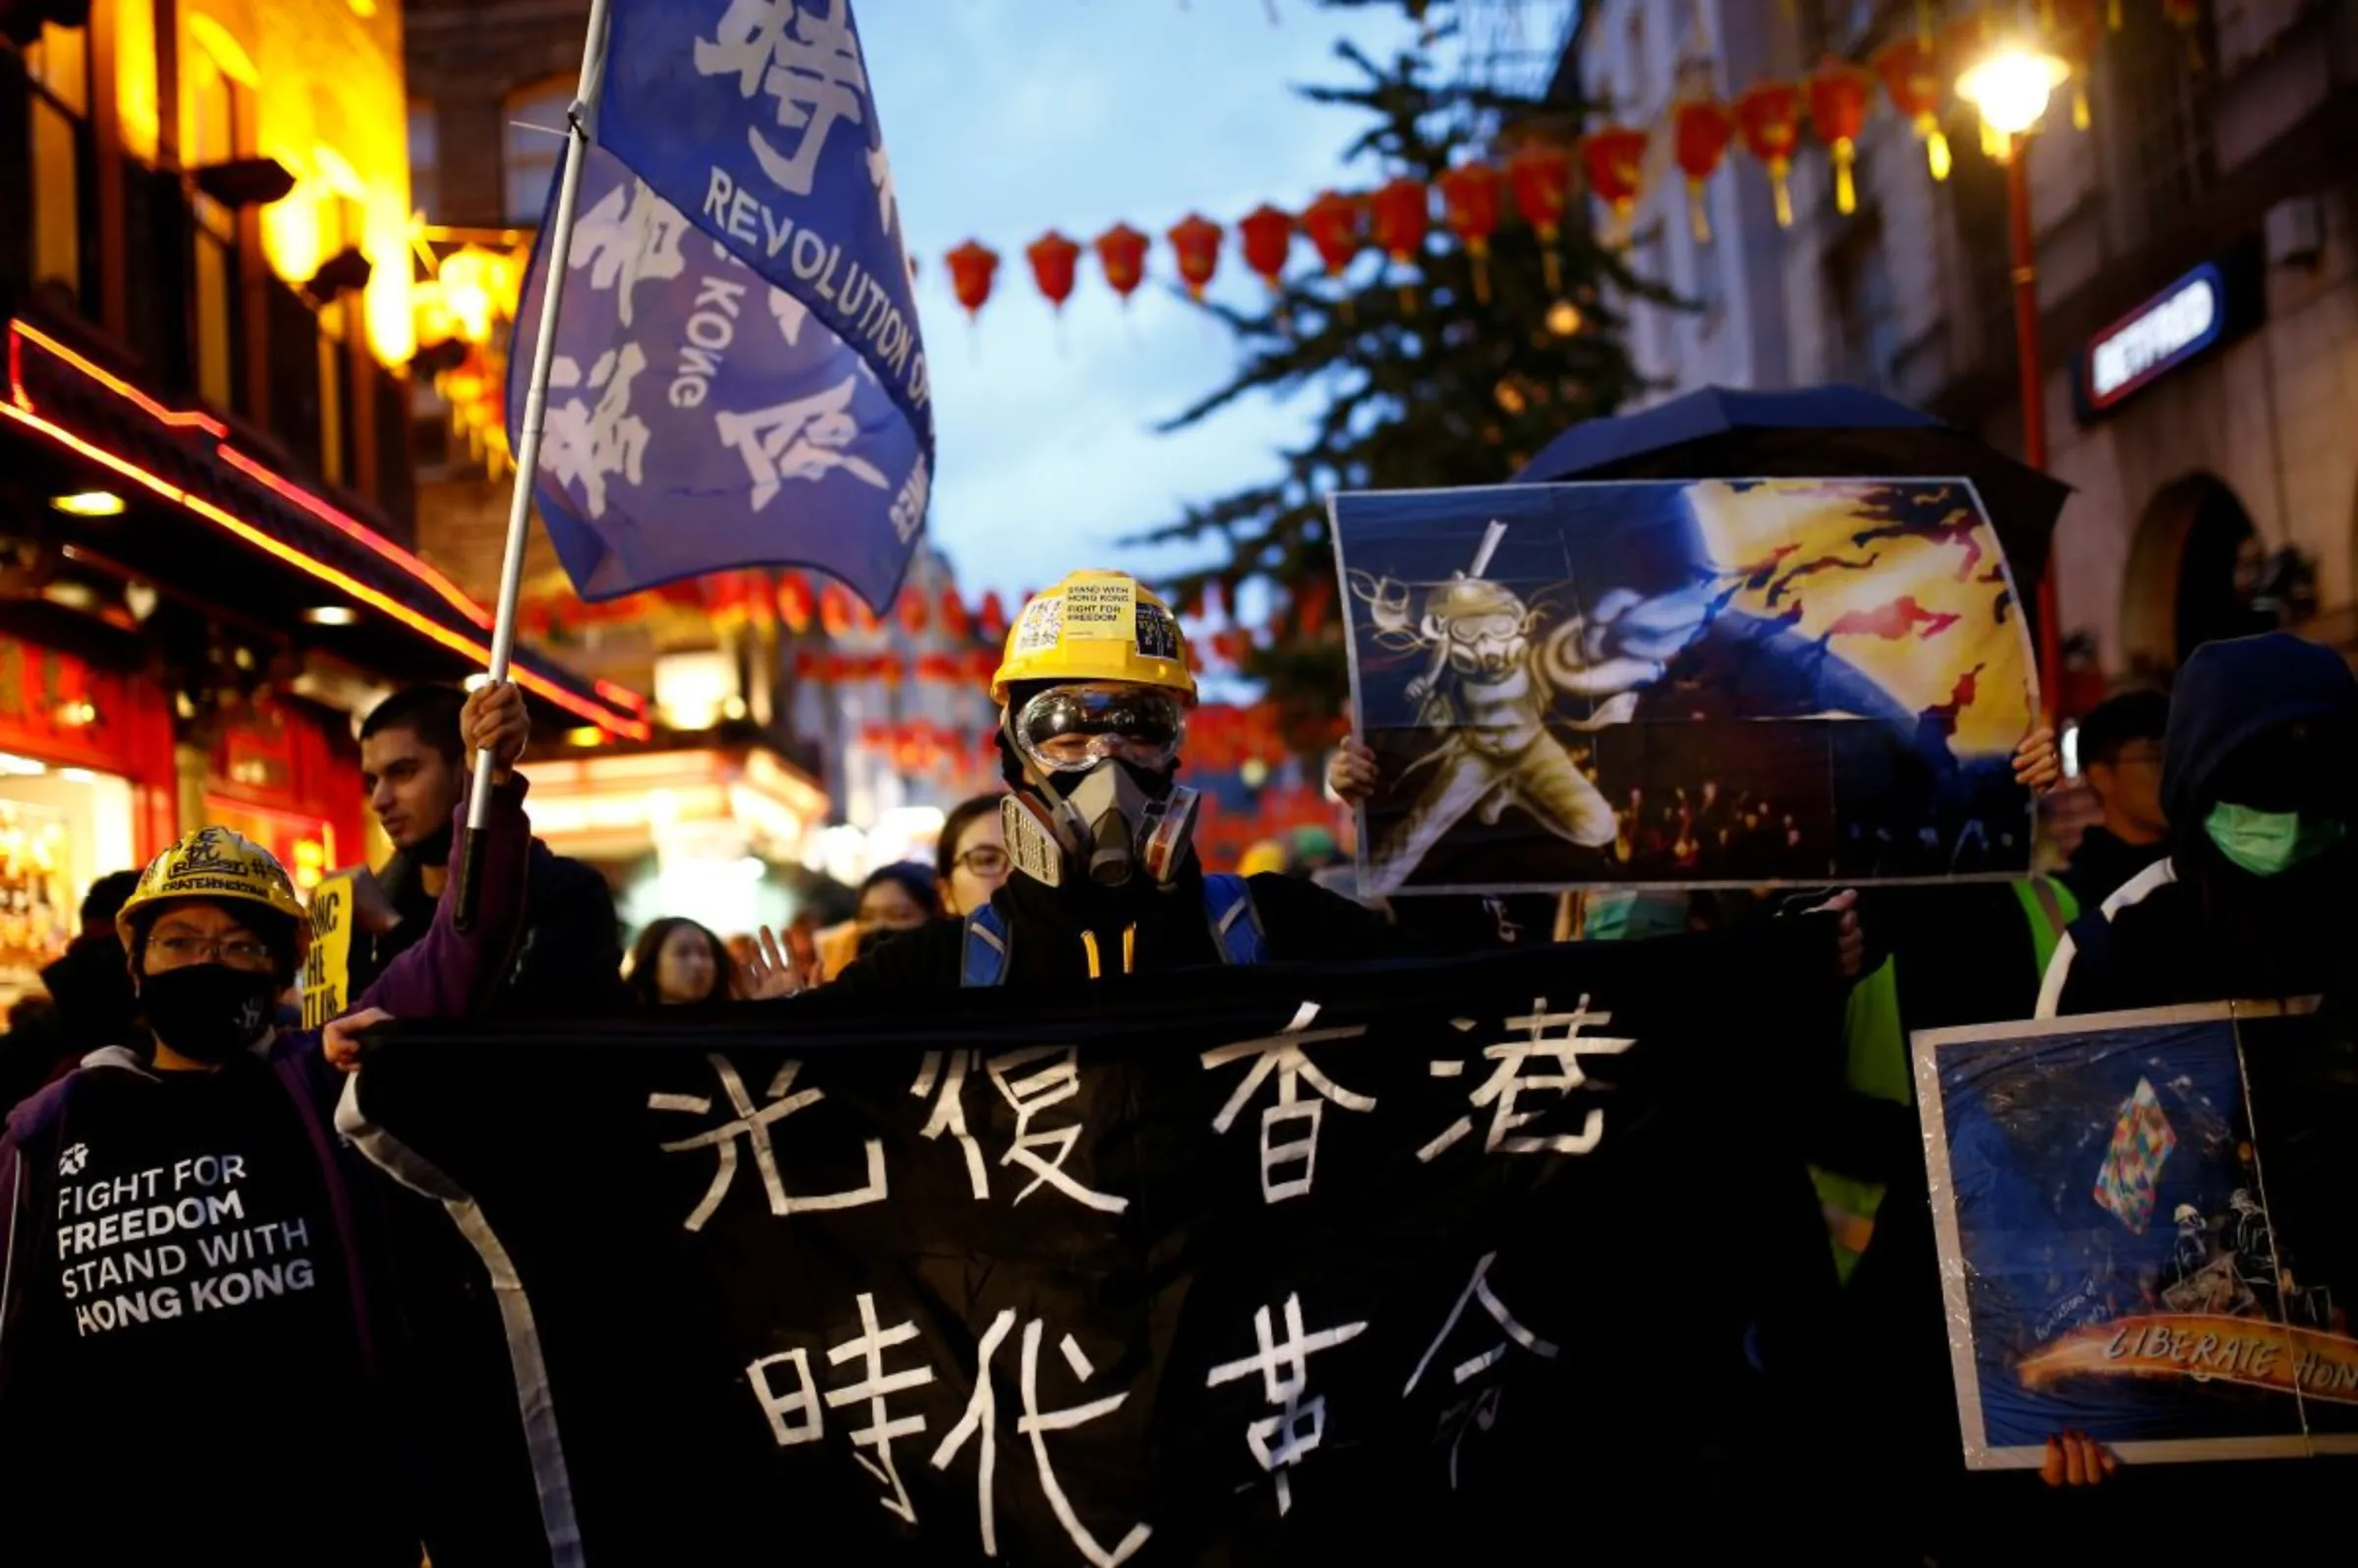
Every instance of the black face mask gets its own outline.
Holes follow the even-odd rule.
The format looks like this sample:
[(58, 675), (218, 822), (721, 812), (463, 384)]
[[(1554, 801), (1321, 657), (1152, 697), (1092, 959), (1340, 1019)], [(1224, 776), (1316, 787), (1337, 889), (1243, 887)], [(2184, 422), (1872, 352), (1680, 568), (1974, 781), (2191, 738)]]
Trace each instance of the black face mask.
[(856, 958), (866, 958), (890, 941), (908, 933), (902, 928), (878, 926), (860, 932), (856, 939), (855, 954)]
[(142, 976), (139, 994), (149, 1028), (160, 1042), (182, 1056), (207, 1066), (220, 1064), (254, 1044), (272, 1025), (280, 986), (275, 975), (239, 970), (219, 963), (203, 963)]

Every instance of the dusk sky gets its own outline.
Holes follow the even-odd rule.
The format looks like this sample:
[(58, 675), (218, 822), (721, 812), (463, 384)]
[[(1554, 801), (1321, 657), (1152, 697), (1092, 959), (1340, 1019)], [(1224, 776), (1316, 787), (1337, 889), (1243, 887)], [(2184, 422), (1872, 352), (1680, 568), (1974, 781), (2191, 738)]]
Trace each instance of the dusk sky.
[[(1280, 0), (1275, 28), (1262, 0), (868, 0), (859, 15), (910, 245), (919, 261), (918, 298), (936, 399), (939, 450), (929, 528), (971, 592), (994, 587), (1010, 597), (1080, 566), (1113, 566), (1149, 573), (1170, 562), (1117, 541), (1273, 471), (1275, 449), (1301, 435), (1315, 408), (1253, 400), (1187, 433), (1156, 436), (1154, 424), (1224, 382), (1236, 361), (1227, 331), (1178, 297), (1163, 232), (1192, 209), (1226, 226), (1264, 199), (1295, 210), (1327, 186), (1371, 175), (1344, 169), (1338, 156), (1365, 123), (1355, 112), (1309, 105), (1287, 90), (1293, 83), (1345, 80), (1332, 48), (1347, 33), (1383, 59), (1413, 34), (1395, 16), (1362, 19)], [(1087, 253), (1061, 330), (1032, 279), (1023, 249), (1051, 226), (1083, 245), (1120, 220), (1153, 237), (1148, 279), (1125, 312)], [(1001, 253), (996, 291), (972, 330), (951, 294), (943, 253), (972, 237)], [(1247, 300), (1263, 286), (1245, 270), (1230, 242), (1213, 292)]]

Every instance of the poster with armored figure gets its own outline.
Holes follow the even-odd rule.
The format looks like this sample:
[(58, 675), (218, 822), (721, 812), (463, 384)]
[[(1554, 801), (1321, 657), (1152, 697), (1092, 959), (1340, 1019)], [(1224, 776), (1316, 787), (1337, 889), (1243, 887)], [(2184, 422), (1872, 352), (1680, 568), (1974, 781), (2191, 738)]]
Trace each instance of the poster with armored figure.
[(2351, 1317), (2358, 1255), (2347, 1197), (2358, 1166), (2345, 1132), (2358, 1109), (2358, 1050), (2345, 1022), (2302, 1004), (2211, 1005), (1920, 1033), (1913, 1047), (1966, 1461), (1971, 1469), (2037, 1468), (2050, 1433), (2081, 1430), (2131, 1462), (2252, 1459), (2358, 1452), (2358, 1340)]
[(1336, 495), (1331, 509), (1346, 605), (1355, 729), (1376, 755), (1380, 782), (1361, 820), (1361, 887), (1376, 895), (1616, 886), (1751, 887), (2021, 875), (2030, 864), (2032, 806), (2009, 764), (2039, 706), (2034, 658), (2018, 596), (1994, 531), (1968, 481), (1935, 477), (1608, 482)]

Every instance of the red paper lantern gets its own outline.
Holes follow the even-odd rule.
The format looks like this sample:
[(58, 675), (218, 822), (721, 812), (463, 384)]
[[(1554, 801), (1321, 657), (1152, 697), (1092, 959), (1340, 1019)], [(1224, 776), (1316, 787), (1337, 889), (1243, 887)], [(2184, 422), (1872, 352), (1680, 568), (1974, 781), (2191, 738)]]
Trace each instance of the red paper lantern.
[(1683, 101), (1673, 111), (1673, 155), (1686, 180), (1692, 231), (1698, 243), (1709, 243), (1711, 237), (1706, 191), (1707, 182), (1718, 171), (1734, 132), (1734, 122), (1725, 107), (1713, 99)]
[(973, 319), (977, 315), (991, 294), (999, 258), (996, 252), (978, 243), (970, 240), (948, 253), (945, 259), (951, 273), (954, 296)]
[(1944, 89), (1938, 48), (1922, 32), (1907, 31), (1884, 45), (1874, 54), (1872, 63), (1895, 111), (1911, 121), (1920, 140), (1926, 144), (1931, 172), (1935, 181), (1946, 180), (1951, 164), (1950, 150), (1937, 116)]
[(1489, 300), (1488, 262), (1490, 239), (1499, 224), (1499, 174), (1494, 167), (1482, 161), (1459, 165), (1444, 172), (1435, 182), (1442, 196), (1444, 222), (1466, 251), (1471, 261), (1476, 297), (1485, 304)]
[(1223, 233), (1221, 226), (1192, 212), (1168, 231), (1167, 238), (1175, 254), (1179, 273), (1191, 297), (1200, 300), (1215, 274)]
[(1281, 288), (1283, 271), (1289, 258), (1295, 224), (1290, 214), (1264, 203), (1238, 221), (1237, 227), (1243, 255), (1249, 268), (1264, 280), (1273, 293)]
[(826, 636), (832, 639), (840, 639), (848, 634), (853, 624), (853, 610), (851, 596), (841, 586), (829, 584), (821, 592), (819, 598), (819, 611), (820, 625)]
[(1551, 292), (1561, 289), (1560, 268), (1556, 247), (1570, 197), (1572, 165), (1569, 153), (1558, 145), (1528, 141), (1511, 156), (1507, 171), (1520, 214), (1541, 240), (1546, 282)]
[(981, 601), (978, 614), (979, 628), (982, 635), (994, 643), (1002, 642), (1008, 632), (1008, 617), (998, 590), (986, 590)]
[(879, 629), (879, 620), (874, 610), (863, 599), (853, 596), (852, 601), (853, 612), (858, 629), (865, 635), (875, 635)]
[(943, 588), (940, 597), (940, 622), (946, 635), (953, 640), (964, 641), (972, 635), (972, 624), (968, 609), (955, 585)]
[(780, 577), (775, 589), (775, 601), (779, 618), (790, 632), (798, 636), (808, 632), (812, 624), (814, 611), (814, 595), (809, 580), (798, 572), (787, 572)]
[(1738, 129), (1748, 150), (1766, 166), (1771, 180), (1779, 227), (1789, 227), (1793, 218), (1787, 177), (1799, 138), (1800, 90), (1790, 83), (1769, 83), (1750, 88), (1737, 101), (1734, 111)]
[(913, 639), (924, 636), (929, 621), (929, 609), (926, 596), (913, 586), (901, 594), (898, 605), (898, 618), (903, 631)]
[(1027, 248), (1026, 255), (1040, 293), (1059, 310), (1074, 291), (1080, 246), (1057, 231), (1049, 230)]
[[(1394, 263), (1407, 264), (1418, 260), (1431, 223), (1430, 194), (1423, 182), (1403, 176), (1385, 184), (1370, 196), (1372, 231), (1376, 244)], [(1404, 311), (1414, 310), (1415, 297), (1411, 286), (1403, 281), (1400, 292)]]
[(1584, 169), (1591, 191), (1605, 202), (1613, 218), (1616, 239), (1624, 239), (1643, 184), (1643, 167), (1649, 139), (1645, 130), (1609, 124), (1582, 140), (1581, 148)]
[(1364, 211), (1359, 199), (1330, 191), (1323, 193), (1304, 210), (1301, 221), (1330, 277), (1339, 276), (1356, 256), (1364, 243)]
[(1107, 283), (1126, 304), (1144, 280), (1146, 256), (1151, 243), (1147, 235), (1122, 222), (1100, 235), (1092, 243)]
[(1860, 68), (1836, 57), (1827, 56), (1810, 80), (1809, 92), (1812, 122), (1820, 139), (1828, 147), (1834, 169), (1837, 210), (1846, 215), (1856, 211), (1854, 173), (1856, 141), (1864, 127), (1871, 89), (1870, 80)]

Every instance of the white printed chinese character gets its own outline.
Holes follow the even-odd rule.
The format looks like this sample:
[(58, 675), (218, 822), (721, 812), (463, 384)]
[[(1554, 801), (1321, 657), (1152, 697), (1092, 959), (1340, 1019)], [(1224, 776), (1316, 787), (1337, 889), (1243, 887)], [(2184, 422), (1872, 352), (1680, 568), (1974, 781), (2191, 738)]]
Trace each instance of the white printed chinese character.
[[(883, 1371), (883, 1352), (917, 1337), (913, 1321), (905, 1321), (888, 1329), (879, 1327), (872, 1296), (864, 1292), (857, 1297), (864, 1333), (828, 1350), (829, 1365), (839, 1367), (856, 1358), (865, 1364), (861, 1380), (825, 1394), (826, 1407), (835, 1410), (865, 1399), (869, 1403), (868, 1426), (851, 1431), (855, 1459), (872, 1475), (892, 1487), (892, 1497), (879, 1499), (885, 1509), (913, 1525), (917, 1521), (890, 1451), (894, 1439), (921, 1433), (926, 1426), (924, 1416), (889, 1417), (886, 1396), (930, 1383), (935, 1375), (928, 1365), (888, 1373)], [(873, 1462), (857, 1450), (871, 1447), (877, 1456)]]
[(1231, 1044), (1203, 1052), (1201, 1059), (1206, 1070), (1220, 1068), (1247, 1057), (1255, 1058), (1249, 1072), (1211, 1124), (1223, 1135), (1269, 1076), (1277, 1076), (1277, 1099), (1261, 1116), (1261, 1180), (1265, 1204), (1305, 1196), (1312, 1190), (1323, 1106), (1318, 1097), (1305, 1099), (1300, 1092), (1305, 1081), (1316, 1093), (1350, 1111), (1374, 1111), (1376, 1101), (1335, 1084), (1312, 1062), (1305, 1048), (1312, 1043), (1364, 1036), (1365, 1026), (1305, 1032), (1319, 1012), (1316, 1003), (1304, 1003), (1280, 1036)]
[[(578, 489), (590, 517), (603, 517), (607, 502), (607, 481), (618, 474), (635, 485), (642, 483), (644, 459), (650, 435), (646, 422), (629, 412), (633, 382), (646, 366), (643, 351), (634, 343), (599, 357), (587, 379), (590, 390), (603, 389), (594, 407), (578, 397), (548, 408), (544, 422), (544, 447), (541, 468), (563, 485)], [(552, 366), (551, 387), (570, 388), (584, 384), (578, 364), (569, 358), (559, 358)]]
[(785, 342), (791, 347), (799, 347), (802, 331), (810, 316), (809, 307), (792, 295), (774, 288), (768, 291), (767, 308)]
[(688, 230), (687, 219), (644, 183), (635, 180), (626, 204), (624, 189), (617, 187), (578, 219), (568, 259), (569, 269), (589, 267), (590, 288), (601, 291), (619, 286), (618, 307), (620, 322), (627, 327), (634, 322), (634, 290), (643, 279), (668, 280), (679, 277), (686, 267), (681, 246)]
[[(1074, 1429), (1118, 1410), (1127, 1401), (1126, 1391), (1083, 1405), (1043, 1413), (1039, 1407), (1039, 1365), (1043, 1323), (1036, 1318), (1024, 1327), (1020, 1381), (1022, 1412), (1016, 1429), (1031, 1442), (1043, 1495), (1077, 1550), (1095, 1568), (1117, 1568), (1143, 1546), (1152, 1534), (1147, 1525), (1134, 1525), (1110, 1552), (1080, 1520), (1055, 1474), (1046, 1450), (1046, 1433)], [(1016, 1313), (1002, 1309), (981, 1342), (975, 1391), (960, 1422), (938, 1445), (930, 1461), (935, 1470), (946, 1470), (970, 1437), (980, 1436), (978, 1484), (984, 1556), (997, 1557), (992, 1483), (995, 1466), (995, 1397), (992, 1385), (992, 1361), (1014, 1325)], [(1065, 1334), (1058, 1348), (1069, 1370), (1085, 1384), (1095, 1371), (1072, 1335)]]
[(1283, 1306), (1286, 1338), (1282, 1346), (1273, 1339), (1271, 1311), (1265, 1306), (1255, 1310), (1258, 1355), (1212, 1368), (1205, 1385), (1214, 1388), (1259, 1372), (1267, 1404), (1280, 1407), (1279, 1414), (1255, 1421), (1248, 1428), (1247, 1442), (1262, 1469), (1274, 1477), (1280, 1517), (1291, 1510), (1290, 1468), (1321, 1443), (1324, 1425), (1323, 1396), (1302, 1400), (1307, 1387), (1307, 1361), (1311, 1355), (1339, 1346), (1360, 1335), (1368, 1325), (1363, 1321), (1307, 1334), (1299, 1296), (1290, 1293)]
[(779, 493), (784, 479), (818, 481), (840, 467), (878, 490), (887, 487), (885, 476), (870, 463), (844, 450), (861, 431), (850, 410), (857, 383), (856, 375), (848, 375), (834, 388), (761, 410), (718, 414), (716, 423), (720, 440), (739, 449), (753, 482), (751, 505), (758, 512)]
[(929, 496), (929, 476), (926, 458), (921, 454), (914, 462), (910, 473), (891, 509), (890, 519), (900, 542), (909, 543), (923, 525)]
[(867, 164), (871, 183), (876, 187), (880, 226), (887, 236), (892, 235), (897, 223), (897, 202), (895, 183), (884, 144), (880, 140), (867, 153)]
[(846, 0), (826, 0), (824, 14), (806, 11), (793, 0), (731, 0), (712, 40), (696, 39), (694, 57), (697, 71), (703, 76), (734, 76), (743, 98), (761, 90), (777, 102), (776, 124), (796, 134), (789, 150), (781, 151), (758, 128), (748, 128), (748, 141), (762, 169), (782, 189), (801, 197), (810, 196), (828, 136), (840, 121), (864, 126), (867, 82)]
[[(747, 1368), (747, 1377), (764, 1411), (779, 1446), (795, 1446), (823, 1436), (823, 1419), (807, 1350), (799, 1348), (759, 1358)], [(780, 1366), (792, 1366), (796, 1375), (796, 1385), (782, 1394), (772, 1384), (771, 1370)]]
[[(1505, 1019), (1506, 1029), (1526, 1031), (1529, 1037), (1484, 1047), (1484, 1056), (1494, 1064), (1488, 1079), (1469, 1096), (1473, 1108), (1489, 1110), (1489, 1124), (1484, 1146), (1486, 1152), (1586, 1154), (1600, 1146), (1603, 1133), (1603, 1110), (1591, 1106), (1580, 1133), (1549, 1136), (1508, 1136), (1539, 1117), (1541, 1111), (1516, 1109), (1520, 1094), (1543, 1092), (1564, 1094), (1588, 1083), (1578, 1061), (1585, 1054), (1618, 1055), (1636, 1042), (1631, 1038), (1581, 1036), (1585, 1026), (1610, 1024), (1610, 1014), (1590, 1014), (1586, 995), (1571, 1013), (1547, 1013), (1545, 999), (1536, 999), (1530, 1015)], [(1461, 1117), (1418, 1152), (1419, 1161), (1431, 1162), (1473, 1130), (1472, 1117)], [(1430, 1063), (1433, 1077), (1453, 1077), (1463, 1072), (1464, 1062), (1443, 1059)], [(1559, 1070), (1553, 1074), (1523, 1074), (1524, 1063), (1538, 1057), (1551, 1058)], [(1564, 1033), (1550, 1039), (1544, 1032), (1559, 1027)]]
[(919, 1098), (936, 1095), (932, 1112), (920, 1136), (934, 1141), (946, 1133), (955, 1139), (964, 1152), (973, 1197), (981, 1201), (989, 1197), (986, 1163), (981, 1145), (968, 1131), (963, 1110), (963, 1093), (967, 1077), (977, 1064), (977, 1052), (925, 1052), (911, 1094)]
[[(718, 1163), (713, 1182), (684, 1225), (690, 1231), (699, 1231), (715, 1211), (732, 1185), (739, 1163), (738, 1141), (750, 1148), (773, 1215), (845, 1208), (884, 1201), (887, 1191), (881, 1141), (865, 1140), (867, 1179), (863, 1187), (833, 1194), (800, 1197), (787, 1195), (775, 1158), (770, 1132), (772, 1125), (825, 1097), (818, 1089), (792, 1090), (802, 1063), (787, 1059), (766, 1089), (767, 1105), (757, 1108), (734, 1066), (720, 1053), (707, 1053), (735, 1118), (690, 1137), (658, 1146), (668, 1153), (709, 1148), (717, 1149)], [(649, 1109), (705, 1115), (713, 1109), (711, 1100), (704, 1096), (653, 1093), (648, 1098)]]
[(1544, 1359), (1554, 1359), (1559, 1348), (1517, 1322), (1488, 1283), (1488, 1274), (1497, 1255), (1490, 1253), (1480, 1259), (1468, 1286), (1455, 1303), (1436, 1338), (1420, 1360), (1403, 1391), (1403, 1398), (1414, 1391), (1430, 1364), (1456, 1327), (1468, 1304), (1478, 1300), (1507, 1337), (1488, 1350), (1454, 1367), (1453, 1382), (1461, 1385), (1505, 1357), (1509, 1340)]
[[(988, 1062), (988, 1076), (1017, 1118), (1014, 1141), (999, 1163), (1020, 1165), (1036, 1178), (1012, 1200), (1018, 1204), (1043, 1185), (1050, 1185), (1082, 1204), (1103, 1212), (1124, 1213), (1129, 1200), (1087, 1189), (1062, 1169), (1082, 1134), (1078, 1121), (1054, 1128), (1035, 1130), (1034, 1118), (1080, 1093), (1078, 1047), (1028, 1047), (1003, 1053)], [(1051, 1063), (1019, 1079), (1009, 1075), (1042, 1061)], [(1041, 1150), (1052, 1150), (1052, 1157), (1041, 1158)]]

